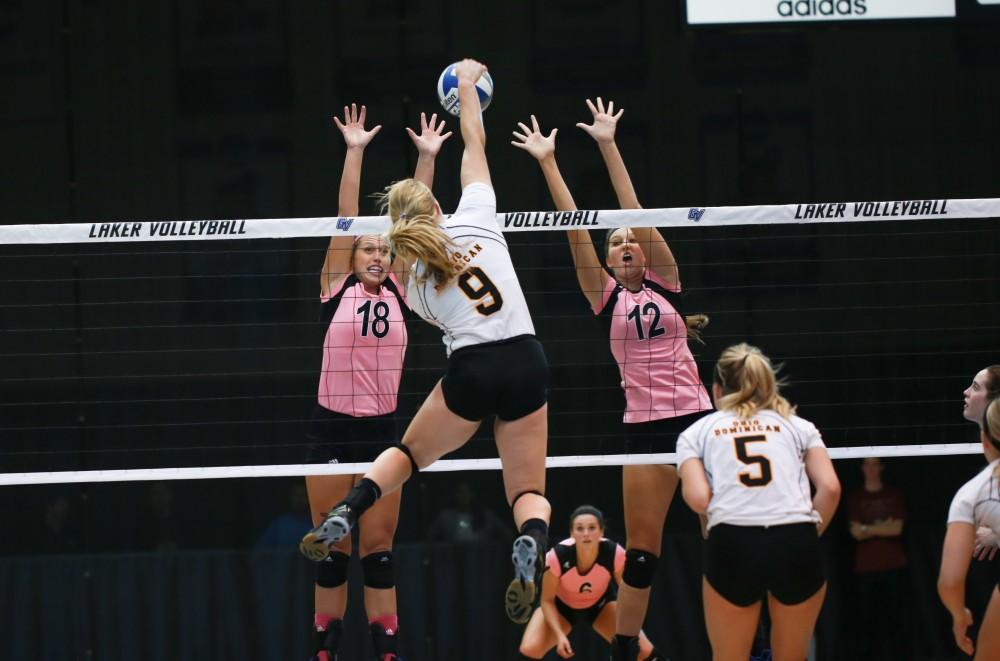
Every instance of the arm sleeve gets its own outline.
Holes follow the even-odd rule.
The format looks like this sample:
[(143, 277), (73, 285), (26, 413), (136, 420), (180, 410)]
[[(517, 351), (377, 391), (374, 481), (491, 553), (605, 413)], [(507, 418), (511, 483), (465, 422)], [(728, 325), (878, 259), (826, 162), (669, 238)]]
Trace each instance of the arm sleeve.
[(963, 522), (975, 525), (974, 512), (975, 503), (974, 496), (974, 480), (965, 484), (956, 494), (952, 501), (948, 514), (947, 523)]
[(703, 449), (698, 441), (700, 426), (696, 428), (690, 427), (682, 433), (678, 439), (676, 451), (676, 458), (678, 470), (686, 460), (697, 458), (699, 459), (703, 458)]
[(476, 219), (488, 224), (491, 228), (496, 228), (496, 210), (497, 204), (494, 189), (490, 186), (482, 182), (474, 182), (464, 187), (455, 215), (462, 214), (474, 215)]
[(825, 444), (819, 431), (813, 423), (798, 416), (793, 416), (790, 422), (795, 426), (803, 444), (802, 451), (804, 453), (810, 449), (817, 448), (826, 448)]

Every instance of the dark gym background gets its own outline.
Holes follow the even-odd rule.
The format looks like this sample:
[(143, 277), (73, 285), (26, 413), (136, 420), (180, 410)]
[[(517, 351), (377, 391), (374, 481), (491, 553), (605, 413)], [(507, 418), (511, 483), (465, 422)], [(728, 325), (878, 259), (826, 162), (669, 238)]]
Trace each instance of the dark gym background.
[[(557, 156), (580, 208), (612, 208), (616, 203), (595, 145), (573, 125), (590, 117), (582, 100), (600, 95), (626, 109), (617, 138), (644, 207), (999, 197), (996, 156), (1000, 151), (1000, 15), (960, 0), (960, 19), (897, 23), (687, 28), (677, 2), (564, 0), (542, 2), (163, 0), (142, 2), (1, 0), (0, 5), (0, 222), (7, 224), (128, 220), (334, 216), (344, 147), (330, 117), (351, 101), (367, 104), (369, 123), (384, 126), (364, 155), (363, 195), (411, 173), (416, 155), (402, 128), (439, 109), (433, 87), (443, 66), (466, 55), (486, 62), (497, 84), (493, 105), (485, 113), (491, 171), (502, 212), (552, 208), (533, 159), (508, 145), (511, 129), (534, 112), (545, 128), (560, 127)], [(326, 240), (0, 247), (0, 471), (298, 463), (315, 392), (321, 336), (316, 324), (315, 281)], [(833, 446), (973, 442), (978, 435), (961, 417), (962, 392), (978, 370), (999, 360), (996, 222), (955, 220), (810, 227), (683, 229), (667, 235), (680, 262), (688, 310), (713, 317), (697, 356), (706, 375), (721, 348), (748, 339), (786, 365), (790, 397)], [(0, 496), (0, 659), (307, 659), (313, 567), (286, 544), (270, 545), (271, 524), (302, 519), (295, 479), (260, 479), (2, 488)], [(512, 659), (521, 632), (504, 619), (499, 598), (508, 575), (506, 538), (466, 545), (429, 541), (431, 522), (466, 480), (482, 505), (508, 521), (498, 474), (422, 475), (406, 487), (397, 551), (401, 631), (405, 659)], [(509, 236), (538, 329), (553, 366), (551, 454), (619, 452), (622, 399), (607, 344), (577, 291), (562, 234), (536, 232)], [(981, 456), (890, 460), (885, 479), (908, 493), (913, 659), (960, 659), (933, 587), (951, 494), (982, 464)], [(677, 497), (646, 630), (673, 659), (708, 658), (700, 604), (700, 543), (694, 518)], [(556, 540), (572, 507), (590, 501), (609, 514), (609, 534), (623, 542), (619, 469), (593, 468), (549, 472)], [(853, 542), (837, 522), (826, 538), (831, 575), (829, 599), (817, 631), (818, 659), (841, 658), (851, 637), (847, 573)], [(436, 330), (413, 326), (399, 413), (410, 416), (439, 373), (445, 357)], [(457, 202), (460, 141), (456, 135), (438, 157), (435, 190), (447, 210)], [(356, 602), (342, 658), (361, 658), (367, 642)], [(860, 484), (859, 462), (837, 462), (846, 491)], [(974, 566), (970, 604), (989, 590), (988, 570)], [(493, 456), (488, 435), (458, 456)], [(602, 649), (589, 635), (578, 640), (578, 658)]]

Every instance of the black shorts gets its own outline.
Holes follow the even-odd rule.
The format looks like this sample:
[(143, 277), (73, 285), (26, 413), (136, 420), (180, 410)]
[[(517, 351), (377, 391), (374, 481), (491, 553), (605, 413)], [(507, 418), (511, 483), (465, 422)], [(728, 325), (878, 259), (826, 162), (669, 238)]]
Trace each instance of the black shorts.
[(536, 411), (546, 404), (549, 375), (548, 364), (541, 344), (533, 335), (524, 335), (500, 341), (463, 347), (451, 353), (446, 372), (441, 383), (445, 402), (450, 411), (467, 420), (478, 421), (492, 415), (504, 421), (516, 420)]
[(625, 423), (625, 452), (631, 454), (660, 453), (671, 453), (676, 451), (676, 446), (679, 435), (700, 418), (715, 411), (707, 410), (677, 417), (667, 418), (640, 423)]
[(766, 527), (719, 524), (712, 527), (705, 548), (705, 578), (714, 589), (729, 602), (742, 608), (761, 601), (768, 592), (784, 605), (796, 605), (813, 596), (826, 581), (816, 524), (807, 522)]
[(572, 629), (582, 626), (591, 627), (606, 605), (617, 600), (617, 589), (612, 582), (598, 601), (588, 608), (578, 609), (572, 608), (556, 597), (555, 602), (557, 610), (570, 624)]
[(366, 417), (355, 417), (329, 410), (324, 407), (317, 405), (312, 418), (307, 438), (309, 445), (307, 463), (351, 463), (372, 461), (385, 449), (398, 443), (398, 432), (395, 414)]

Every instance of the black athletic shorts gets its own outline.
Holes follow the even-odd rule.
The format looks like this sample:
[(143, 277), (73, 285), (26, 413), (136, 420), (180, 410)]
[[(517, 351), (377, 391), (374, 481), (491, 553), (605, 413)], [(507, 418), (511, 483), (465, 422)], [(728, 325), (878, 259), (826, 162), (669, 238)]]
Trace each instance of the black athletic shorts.
[(332, 411), (317, 404), (307, 435), (309, 443), (307, 463), (351, 463), (372, 461), (385, 449), (398, 443), (398, 432), (395, 414), (366, 417), (355, 417)]
[(598, 601), (588, 608), (580, 609), (571, 608), (557, 597), (555, 599), (555, 603), (557, 610), (570, 624), (573, 629), (579, 626), (591, 627), (605, 606), (609, 603), (617, 601), (617, 589), (614, 583), (612, 582)]
[(705, 548), (705, 578), (712, 587), (729, 602), (742, 607), (754, 604), (770, 593), (782, 604), (793, 605), (804, 602), (822, 587), (826, 579), (820, 549), (816, 524), (807, 522), (766, 527), (719, 524), (712, 527)]
[(446, 372), (442, 380), (442, 389), (446, 404), (454, 414), (471, 421), (479, 421), (491, 415), (505, 421), (517, 420), (539, 409), (546, 403), (549, 374), (548, 364), (541, 344), (533, 335), (523, 335), (501, 341), (462, 347), (451, 354)]
[(667, 418), (640, 423), (625, 423), (625, 452), (630, 454), (659, 453), (671, 453), (676, 451), (677, 440), (680, 434), (702, 417), (715, 411), (707, 410), (677, 417)]

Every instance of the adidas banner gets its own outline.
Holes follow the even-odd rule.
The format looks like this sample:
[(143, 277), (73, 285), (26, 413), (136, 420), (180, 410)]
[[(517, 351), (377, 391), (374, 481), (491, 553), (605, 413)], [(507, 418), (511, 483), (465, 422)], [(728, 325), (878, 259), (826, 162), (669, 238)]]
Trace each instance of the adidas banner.
[(952, 18), (956, 16), (956, 0), (687, 0), (687, 20), (690, 25), (707, 24), (775, 23), (814, 21), (880, 20), (899, 19)]

